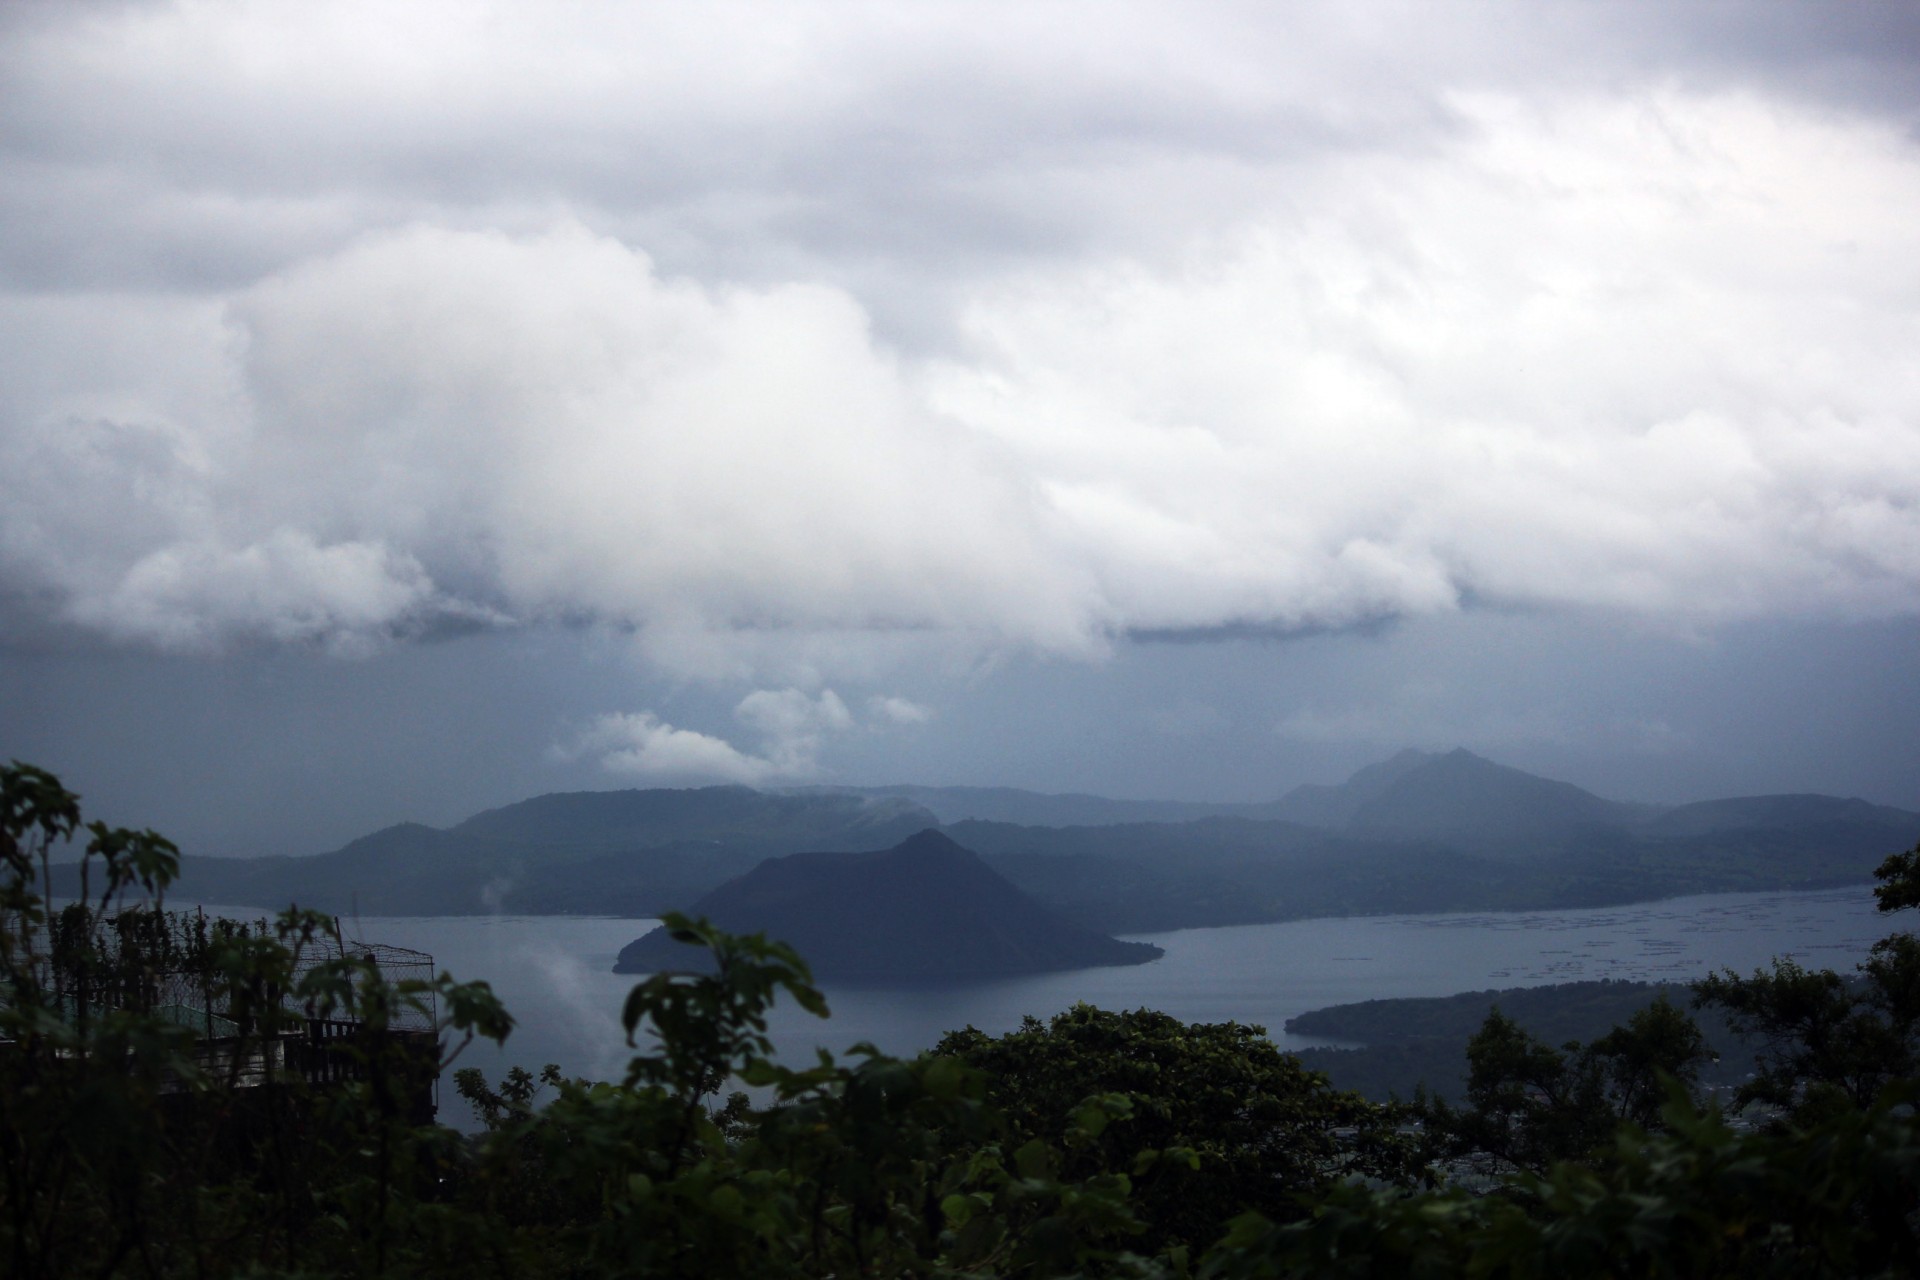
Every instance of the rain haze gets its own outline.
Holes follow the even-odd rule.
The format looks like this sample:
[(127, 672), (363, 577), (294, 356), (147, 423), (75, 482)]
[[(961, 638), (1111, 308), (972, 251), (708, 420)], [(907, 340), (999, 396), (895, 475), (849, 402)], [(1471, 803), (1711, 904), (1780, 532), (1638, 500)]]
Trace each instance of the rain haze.
[(1630, 801), (1816, 790), (1920, 809), (1920, 12), (1909, 5), (242, 4), (15, 3), (0, 9), (0, 755), (52, 767), (102, 818), (160, 828), (193, 853), (314, 853), (403, 818), (439, 824), (545, 791), (721, 782), (981, 784), (1152, 798), (1261, 801), (1409, 748), (1462, 747)]

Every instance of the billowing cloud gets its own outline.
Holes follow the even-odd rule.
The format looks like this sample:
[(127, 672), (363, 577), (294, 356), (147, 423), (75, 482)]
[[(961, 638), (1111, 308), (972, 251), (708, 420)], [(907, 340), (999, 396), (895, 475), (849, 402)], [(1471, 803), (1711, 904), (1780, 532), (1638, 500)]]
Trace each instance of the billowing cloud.
[[(795, 688), (753, 690), (734, 709), (734, 718), (756, 741), (752, 750), (743, 750), (723, 737), (670, 725), (650, 711), (602, 714), (569, 741), (556, 747), (554, 753), (559, 760), (594, 759), (608, 773), (652, 780), (722, 781), (755, 784), (812, 777), (821, 772), (821, 755), (830, 738), (856, 728), (856, 718), (831, 688), (812, 695)], [(872, 723), (879, 728), (914, 722), (913, 715), (925, 719), (926, 711), (902, 697), (876, 697), (871, 701)]]
[(1920, 200), (1920, 166), (1909, 140), (1883, 127), (1788, 116), (1753, 101), (1656, 95), (1629, 103), (1576, 102), (1544, 113), (1503, 99), (1456, 102), (1475, 129), (1443, 155), (1326, 165), (1299, 213), (1198, 248), (1177, 271), (1128, 264), (1024, 279), (976, 302), (965, 318), (975, 352), (936, 376), (936, 403), (1023, 453), (1113, 616), (1129, 628), (1203, 628), (1233, 622), (1309, 627), (1450, 609), (1467, 600), (1529, 607), (1579, 605), (1705, 618), (1799, 611), (1907, 612), (1920, 604), (1920, 374), (1905, 353), (1920, 339), (1920, 243), (1900, 210)]
[[(1529, 20), (1531, 51), (1591, 48), (1604, 65), (1549, 77), (1476, 20), (1447, 23), (1396, 47), (1401, 76), (1377, 74), (1389, 32), (1337, 5), (1282, 23), (1230, 8), (1172, 25), (1153, 7), (1118, 7), (1098, 31), (1021, 7), (1017, 40), (962, 7), (879, 23), (784, 6), (724, 27), (674, 10), (584, 9), (491, 31), (464, 7), (115, 7), (80, 25), (44, 14), (0, 28), (1, 186), (0, 355), (0, 625), (14, 635), (72, 626), (116, 643), (198, 652), (256, 643), (356, 651), (456, 628), (601, 622), (669, 670), (814, 688), (873, 658), (875, 638), (946, 653), (1096, 653), (1115, 636), (1332, 629), (1475, 607), (1611, 610), (1682, 626), (1742, 617), (1906, 615), (1920, 601), (1920, 168), (1898, 88), (1822, 96), (1819, 68), (1873, 64), (1871, 33), (1824, 35), (1805, 59), (1734, 41), (1682, 80), (1595, 9)], [(806, 772), (810, 748), (747, 750), (637, 714), (606, 721), (606, 757), (635, 772), (764, 777)], [(774, 695), (741, 709), (743, 729), (777, 745), (839, 731), (829, 710)]]
[(749, 785), (761, 783), (782, 775), (777, 762), (741, 751), (722, 738), (665, 723), (651, 712), (605, 714), (558, 753), (563, 759), (593, 756), (608, 773), (653, 781), (685, 780), (734, 782)]
[(831, 688), (811, 697), (797, 688), (779, 690), (757, 690), (744, 697), (734, 711), (735, 718), (759, 734), (769, 756), (785, 773), (800, 774), (812, 771), (823, 741), (828, 735), (844, 732), (854, 727), (853, 715)]
[(74, 601), (73, 617), (111, 636), (148, 640), (170, 649), (200, 651), (215, 647), (225, 631), (275, 642), (321, 641), (349, 653), (370, 642), (370, 636), (404, 626), (413, 616), (431, 612), (433, 591), (417, 561), (370, 544), (354, 542), (319, 546), (304, 532), (283, 529), (234, 552), (194, 545), (158, 549), (135, 562), (107, 595)]
[[(238, 638), (393, 630), (421, 612), (525, 621), (585, 616), (637, 627), (693, 622), (710, 629), (951, 629), (1069, 646), (1083, 642), (1088, 611), (1070, 568), (1046, 553), (1025, 479), (919, 404), (846, 295), (814, 285), (716, 291), (658, 279), (645, 256), (573, 226), (530, 239), (425, 228), (377, 237), (275, 277), (233, 298), (223, 342), (234, 349), (228, 414), (182, 422), (157, 402), (124, 421), (31, 416), (11, 438), (18, 480), (0, 525), (7, 566), (77, 622), (164, 645)], [(259, 615), (275, 606), (291, 615), (283, 625)]]

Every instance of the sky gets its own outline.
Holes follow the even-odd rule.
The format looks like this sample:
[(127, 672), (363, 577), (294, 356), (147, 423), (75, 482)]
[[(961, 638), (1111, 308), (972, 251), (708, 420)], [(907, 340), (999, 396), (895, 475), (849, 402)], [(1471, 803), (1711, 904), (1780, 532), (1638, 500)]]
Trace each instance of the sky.
[(656, 785), (922, 782), (1218, 800), (1268, 799), (1409, 747), (1469, 749), (1629, 800), (1816, 790), (1920, 807), (1920, 11), (1906, 4), (1224, 4), (22, 3), (0, 7), (0, 755), (52, 767), (108, 819), (162, 828), (194, 853), (312, 853), (399, 819), (441, 823), (543, 791)]

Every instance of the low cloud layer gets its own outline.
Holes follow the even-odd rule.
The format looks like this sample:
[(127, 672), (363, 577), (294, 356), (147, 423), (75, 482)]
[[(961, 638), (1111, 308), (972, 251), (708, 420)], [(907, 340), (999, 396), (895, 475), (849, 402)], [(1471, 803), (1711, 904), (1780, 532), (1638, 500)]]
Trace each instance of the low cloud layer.
[[(1324, 630), (1472, 608), (1614, 610), (1681, 628), (1746, 617), (1909, 615), (1920, 596), (1920, 166), (1899, 94), (1825, 93), (1822, 66), (1723, 51), (1684, 78), (1602, 22), (1588, 32), (1616, 75), (1537, 76), (1470, 20), (1366, 94), (1362, 73), (1390, 35), (1317, 12), (1292, 34), (1254, 19), (1190, 24), (1149, 64), (1156, 11), (1127, 8), (1091, 43), (1035, 19), (1029, 54), (987, 41), (959, 9), (857, 24), (831, 10), (755, 10), (751, 39), (691, 76), (718, 31), (668, 10), (498, 39), (456, 16), (378, 78), (365, 25), (333, 9), (107, 8), (89, 25), (16, 18), (9, 28), (0, 322), (0, 635), (26, 645), (76, 630), (110, 643), (192, 654), (291, 643), (350, 654), (457, 630), (590, 622), (633, 633), (660, 667), (706, 675), (724, 648), (742, 679), (832, 678), (876, 637), (948, 652), (1093, 654), (1121, 635)], [(586, 734), (613, 769), (757, 779), (804, 774), (831, 716), (774, 699), (740, 709), (749, 749), (635, 712)], [(473, 67), (543, 91), (504, 100), (461, 79)], [(239, 70), (275, 65), (264, 121)], [(1580, 30), (1540, 27), (1529, 37), (1565, 56)], [(1308, 44), (1261, 76), (1252, 49)], [(906, 725), (925, 709), (888, 701), (870, 713)], [(61, 116), (78, 93), (96, 94), (95, 116)]]

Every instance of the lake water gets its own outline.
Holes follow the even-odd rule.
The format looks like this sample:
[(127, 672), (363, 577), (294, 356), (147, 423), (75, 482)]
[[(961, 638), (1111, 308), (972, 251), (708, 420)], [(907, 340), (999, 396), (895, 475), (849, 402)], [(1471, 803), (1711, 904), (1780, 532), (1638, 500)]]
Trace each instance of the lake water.
[[(1600, 978), (1688, 981), (1725, 966), (1744, 972), (1788, 954), (1811, 967), (1849, 968), (1897, 923), (1875, 911), (1870, 887), (1810, 893), (1707, 895), (1625, 907), (1553, 912), (1426, 915), (1315, 920), (1140, 935), (1167, 950), (1150, 965), (1078, 971), (1011, 980), (904, 988), (824, 982), (832, 1017), (824, 1023), (785, 1003), (775, 1009), (770, 1029), (783, 1058), (799, 1064), (819, 1045), (839, 1052), (862, 1040), (899, 1055), (927, 1048), (945, 1031), (970, 1024), (994, 1034), (1010, 1030), (1027, 1014), (1045, 1018), (1081, 1001), (1112, 1009), (1156, 1008), (1187, 1021), (1260, 1023), (1286, 1048), (1325, 1042), (1288, 1036), (1280, 1029), (1289, 1017), (1330, 1004)], [(653, 925), (651, 921), (604, 918), (493, 916), (444, 918), (366, 917), (346, 924), (351, 936), (430, 952), (442, 970), (491, 983), (519, 1023), (504, 1048), (475, 1044), (460, 1061), (497, 1074), (513, 1063), (533, 1068), (551, 1060), (569, 1074), (609, 1079), (622, 1073), (628, 1055), (618, 1023), (619, 1006), (635, 979), (609, 972), (619, 949)], [(442, 1091), (442, 1119), (458, 1126), (468, 1120), (448, 1081)], [(259, 911), (226, 909), (227, 914), (255, 917)]]

